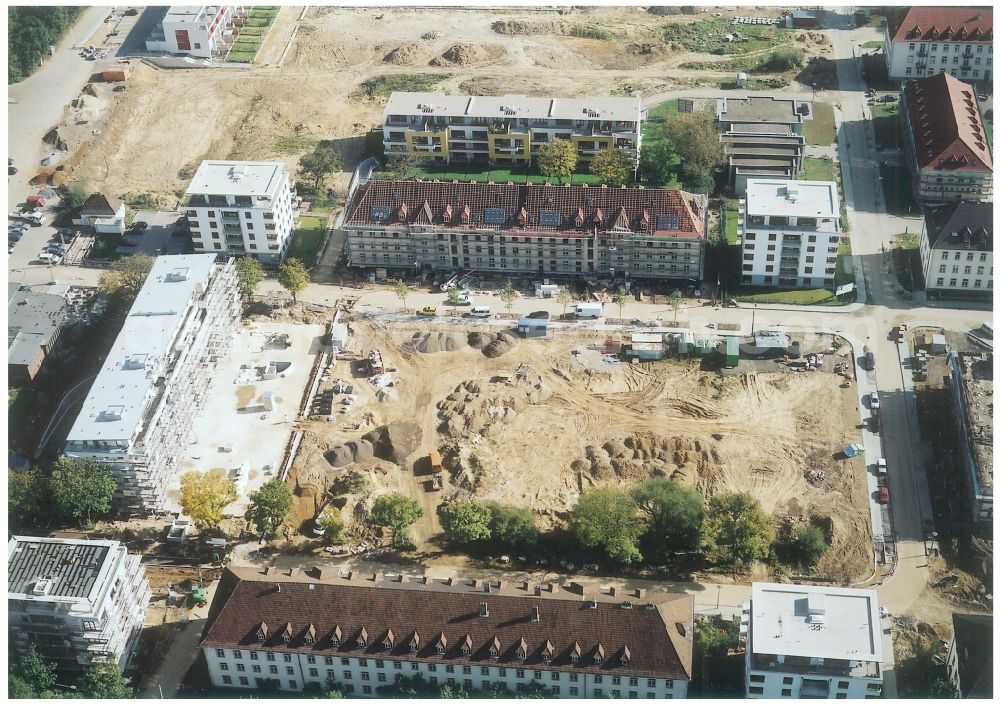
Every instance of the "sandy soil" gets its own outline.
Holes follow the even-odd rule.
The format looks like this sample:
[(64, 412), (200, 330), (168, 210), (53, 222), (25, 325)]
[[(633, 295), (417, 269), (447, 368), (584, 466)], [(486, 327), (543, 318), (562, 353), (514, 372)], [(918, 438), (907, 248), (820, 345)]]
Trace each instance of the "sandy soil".
[[(348, 166), (360, 155), (365, 133), (380, 122), (384, 99), (354, 100), (348, 96), (366, 79), (389, 73), (448, 73), (438, 90), (495, 93), (504, 92), (574, 96), (623, 92), (626, 86), (648, 92), (696, 85), (698, 77), (729, 76), (730, 72), (680, 70), (675, 67), (687, 61), (715, 61), (727, 58), (689, 52), (682, 46), (662, 43), (662, 28), (667, 24), (709, 18), (714, 7), (693, 16), (656, 17), (635, 8), (606, 8), (476, 10), (384, 8), (311, 8), (300, 22), (301, 7), (283, 7), (255, 65), (248, 69), (159, 70), (138, 62), (125, 90), (100, 100), (100, 114), (81, 124), (79, 111), (69, 110), (57, 130), (71, 151), (83, 148), (65, 161), (75, 180), (111, 193), (151, 192), (162, 196), (165, 204), (183, 192), (189, 172), (204, 158), (280, 159), (294, 169), (299, 155), (279, 150), (278, 139), (294, 137), (333, 141), (343, 152)], [(610, 28), (619, 39), (612, 41), (567, 36), (569, 28), (580, 25)], [(808, 38), (795, 44), (813, 55), (830, 50)], [(473, 45), (473, 50), (460, 52), (460, 63), (441, 58), (456, 45)], [(757, 14), (771, 9), (724, 8), (722, 15)], [(530, 34), (497, 32), (492, 25), (505, 22), (517, 32), (538, 31)], [(281, 60), (294, 30), (291, 47)], [(343, 174), (335, 186), (347, 184)]]
[[(426, 514), (413, 530), (420, 550), (437, 549), (436, 506), (445, 498), (468, 495), (534, 509), (542, 526), (558, 524), (581, 492), (593, 485), (631, 486), (650, 477), (675, 478), (709, 495), (724, 490), (749, 491), (780, 518), (793, 521), (813, 519), (828, 529), (832, 546), (817, 569), (821, 575), (845, 579), (865, 577), (870, 568), (870, 524), (862, 461), (834, 459), (833, 453), (855, 437), (856, 397), (831, 373), (748, 372), (725, 376), (699, 370), (697, 363), (669, 361), (641, 366), (603, 363), (598, 341), (565, 334), (546, 341), (521, 341), (507, 353), (491, 359), (475, 347), (419, 354), (410, 345), (417, 326), (395, 325), (391, 334), (366, 322), (353, 322), (357, 348), (378, 347), (398, 372), (397, 401), (378, 403), (364, 378), (353, 379), (360, 398), (350, 418), (306, 423), (306, 436), (291, 476), (294, 484), (311, 486), (301, 497), (292, 525), (305, 524), (322, 506), (322, 486), (357, 468), (370, 475), (377, 491), (400, 490), (421, 500)], [(333, 470), (323, 453), (364, 433), (349, 427), (369, 409), (375, 413), (374, 424), (411, 420), (422, 429), (421, 443), (401, 467), (380, 459)], [(443, 492), (432, 492), (425, 488), (424, 457), (433, 449), (442, 450), (448, 475)], [(530, 364), (530, 373), (522, 379), (511, 376), (520, 363)], [(340, 377), (350, 372), (346, 362), (338, 362)], [(822, 481), (809, 481), (809, 472), (822, 472)]]

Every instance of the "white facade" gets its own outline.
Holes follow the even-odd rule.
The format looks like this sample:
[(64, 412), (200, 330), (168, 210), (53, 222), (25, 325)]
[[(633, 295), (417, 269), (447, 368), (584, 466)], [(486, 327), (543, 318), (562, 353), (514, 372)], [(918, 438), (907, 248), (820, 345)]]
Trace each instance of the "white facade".
[(413, 677), (420, 676), (432, 683), (457, 685), (476, 690), (499, 684), (513, 692), (534, 682), (545, 687), (555, 698), (602, 698), (679, 699), (687, 697), (687, 681), (658, 678), (643, 678), (623, 676), (603, 676), (565, 670), (543, 670), (482, 665), (473, 666), (425, 660), (401, 660), (364, 658), (352, 656), (312, 656), (297, 652), (203, 647), (212, 684), (219, 688), (261, 688), (265, 679), (277, 680), (280, 690), (301, 691), (309, 683), (318, 683), (325, 687), (330, 680), (343, 684), (346, 697), (378, 697), (377, 688), (393, 685), (397, 676)]
[(951, 294), (966, 292), (971, 295), (989, 295), (993, 288), (993, 262), (992, 250), (932, 248), (926, 245), (926, 238), (922, 237), (920, 245), (921, 259), (923, 264), (926, 287), (928, 291), (942, 290), (957, 291)]
[(8, 543), (8, 615), (11, 652), (17, 654), (33, 645), (48, 662), (54, 662), (61, 671), (80, 671), (99, 661), (112, 662), (125, 669), (135, 652), (151, 592), (138, 555), (130, 555), (120, 542), (108, 540), (78, 540), (13, 536)]
[[(993, 47), (991, 42), (975, 42), (943, 39), (929, 40), (917, 38), (892, 41), (887, 25), (886, 36), (886, 59), (889, 78), (896, 80), (925, 77), (941, 73), (947, 73), (964, 81), (991, 81), (993, 74), (992, 63)], [(959, 11), (969, 13), (967, 9)]]
[(751, 601), (744, 605), (741, 626), (746, 645), (745, 689), (747, 698), (834, 699), (853, 699), (876, 698), (881, 695), (883, 680), (883, 646), (877, 592), (873, 590), (754, 582), (752, 588)]
[(232, 42), (233, 32), (230, 25), (245, 13), (242, 6), (170, 6), (161, 22), (157, 25), (145, 43), (147, 51), (186, 55), (205, 59), (222, 58)]
[(297, 227), (299, 199), (292, 190), (290, 176), (280, 162), (203, 161), (185, 194), (184, 202), (195, 249), (204, 253), (224, 253), (237, 257), (248, 255), (256, 257), (264, 264), (280, 264), (286, 255), (293, 231)]
[(109, 464), (121, 484), (116, 499), (119, 506), (133, 513), (147, 513), (161, 509), (169, 482), (179, 463), (180, 451), (203, 400), (216, 364), (228, 352), (240, 315), (234, 260), (221, 263), (212, 255), (158, 256), (95, 380), (67, 438), (64, 456), (90, 458)]
[(840, 204), (835, 182), (789, 181), (770, 179), (748, 179), (742, 214), (742, 282), (746, 284), (783, 287), (833, 287), (836, 268), (837, 253), (842, 236), (840, 228)]

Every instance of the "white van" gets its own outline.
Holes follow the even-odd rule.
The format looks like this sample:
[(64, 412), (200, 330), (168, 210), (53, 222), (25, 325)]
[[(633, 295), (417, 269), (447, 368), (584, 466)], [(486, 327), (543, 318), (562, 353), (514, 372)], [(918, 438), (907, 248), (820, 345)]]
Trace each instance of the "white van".
[(491, 308), (487, 306), (476, 306), (471, 308), (470, 312), (470, 316), (484, 318), (489, 318), (491, 315)]

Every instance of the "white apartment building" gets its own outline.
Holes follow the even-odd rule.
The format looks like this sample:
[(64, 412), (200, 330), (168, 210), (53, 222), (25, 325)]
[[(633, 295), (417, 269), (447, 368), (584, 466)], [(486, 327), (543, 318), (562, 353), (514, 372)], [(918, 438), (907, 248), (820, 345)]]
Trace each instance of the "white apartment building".
[(926, 291), (929, 296), (975, 299), (992, 299), (993, 279), (992, 249), (993, 221), (992, 203), (965, 203), (925, 208), (920, 241), (920, 253)]
[(293, 191), (289, 174), (280, 162), (212, 161), (207, 160), (202, 162), (190, 184), (183, 201), (190, 224), (194, 246), (198, 252), (224, 253), (237, 257), (248, 255), (256, 257), (264, 264), (280, 265), (286, 255), (293, 231), (298, 226), (298, 207), (301, 200)]
[[(155, 26), (145, 43), (148, 52), (165, 52), (208, 59), (224, 57), (233, 41), (233, 24), (239, 24), (246, 11), (243, 6), (170, 6), (160, 23)], [(145, 11), (155, 11), (155, 7)]]
[(992, 79), (992, 8), (988, 6), (972, 7), (954, 7), (943, 3), (939, 6), (901, 8), (886, 24), (885, 47), (888, 77), (895, 80), (925, 77), (945, 73), (964, 81), (990, 83)]
[(110, 464), (120, 484), (115, 503), (124, 510), (142, 515), (160, 509), (196, 414), (204, 400), (216, 363), (228, 352), (241, 314), (233, 260), (221, 261), (211, 255), (158, 256), (93, 384), (68, 436), (63, 452), (64, 456), (90, 458)]
[(79, 672), (98, 662), (112, 662), (124, 669), (134, 655), (151, 593), (139, 555), (130, 555), (121, 543), (111, 540), (84, 540), (13, 536), (8, 543), (8, 601), (9, 649), (13, 655), (24, 653), (32, 644), (47, 662), (55, 663), (59, 672)]
[(487, 160), (493, 163), (530, 163), (535, 152), (541, 145), (558, 138), (570, 140), (577, 149), (578, 161), (586, 163), (603, 149), (620, 149), (628, 151), (638, 163), (641, 138), (641, 106), (639, 97), (593, 97), (577, 99), (531, 97), (520, 95), (490, 96), (456, 96), (438, 93), (414, 92), (392, 92), (384, 111), (383, 132), (385, 154), (404, 153), (441, 163)]
[(742, 282), (746, 284), (785, 287), (833, 287), (838, 249), (841, 238), (839, 197), (836, 183), (815, 181), (789, 181), (773, 179), (747, 179), (746, 198), (742, 202), (742, 251), (743, 255)]
[(247, 690), (271, 686), (287, 691), (326, 687), (331, 682), (339, 683), (348, 697), (378, 697), (380, 688), (392, 686), (398, 677), (421, 677), (432, 686), (449, 684), (475, 691), (499, 685), (513, 692), (535, 682), (557, 698), (681, 699), (687, 695), (693, 649), (693, 597), (685, 594), (655, 594), (594, 586), (546, 584), (536, 587), (526, 582), (491, 582), (370, 574), (315, 568), (305, 571), (230, 566), (225, 570), (213, 601), (212, 619), (201, 642), (213, 686)]
[(879, 698), (883, 683), (883, 641), (876, 590), (753, 582), (750, 601), (744, 605), (741, 632), (746, 642), (746, 694), (747, 698), (833, 699)]

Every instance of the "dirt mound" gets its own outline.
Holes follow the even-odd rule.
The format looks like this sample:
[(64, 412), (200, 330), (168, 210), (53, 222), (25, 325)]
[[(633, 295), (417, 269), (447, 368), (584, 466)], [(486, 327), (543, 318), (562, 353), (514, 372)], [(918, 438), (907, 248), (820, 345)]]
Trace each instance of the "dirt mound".
[(453, 332), (415, 332), (411, 338), (410, 343), (417, 352), (424, 353), (435, 353), (445, 351), (450, 352), (466, 348), (467, 344), (465, 335)]
[(411, 65), (417, 63), (421, 58), (421, 45), (416, 42), (406, 42), (394, 48), (385, 55), (383, 59), (384, 62), (397, 65)]
[(516, 346), (518, 341), (517, 337), (509, 332), (500, 332), (496, 334), (476, 332), (473, 332), (468, 335), (468, 342), (469, 346), (479, 349), (489, 358), (495, 358), (508, 352)]
[(366, 439), (351, 441), (333, 448), (326, 452), (324, 456), (333, 468), (343, 467), (353, 463), (362, 463), (371, 460), (374, 456), (374, 449), (372, 443)]
[(541, 402), (549, 397), (550, 391), (543, 383), (540, 375), (532, 374), (510, 382), (481, 383), (474, 381), (465, 381), (458, 385), (455, 390), (437, 405), (439, 412), (438, 416), (443, 422), (441, 431), (453, 438), (477, 434), (486, 436), (494, 424), (511, 419), (531, 405)]
[(422, 431), (419, 426), (411, 422), (400, 422), (379, 427), (363, 436), (362, 441), (368, 441), (373, 447), (375, 456), (398, 465), (403, 466), (406, 460), (416, 449), (420, 445), (422, 438)]
[(481, 45), (461, 43), (453, 46), (447, 50), (440, 56), (430, 61), (431, 66), (476, 66), (499, 60), (506, 55), (506, 48), (496, 44), (485, 44)]
[(436, 39), (440, 37), (440, 33), (436, 31), (429, 31), (421, 34), (421, 39), (429, 41)]
[(618, 481), (638, 482), (650, 477), (669, 478), (693, 485), (703, 491), (711, 486), (710, 480), (719, 475), (726, 459), (719, 451), (701, 442), (684, 437), (666, 437), (651, 433), (639, 433), (620, 439), (613, 439), (600, 446), (590, 445), (584, 449), (585, 458), (575, 460), (570, 467), (577, 473), (580, 490), (599, 482)]
[(563, 27), (560, 22), (552, 21), (540, 21), (508, 20), (506, 21), (496, 21), (491, 24), (491, 28), (495, 33), (507, 36), (550, 34), (563, 34)]

